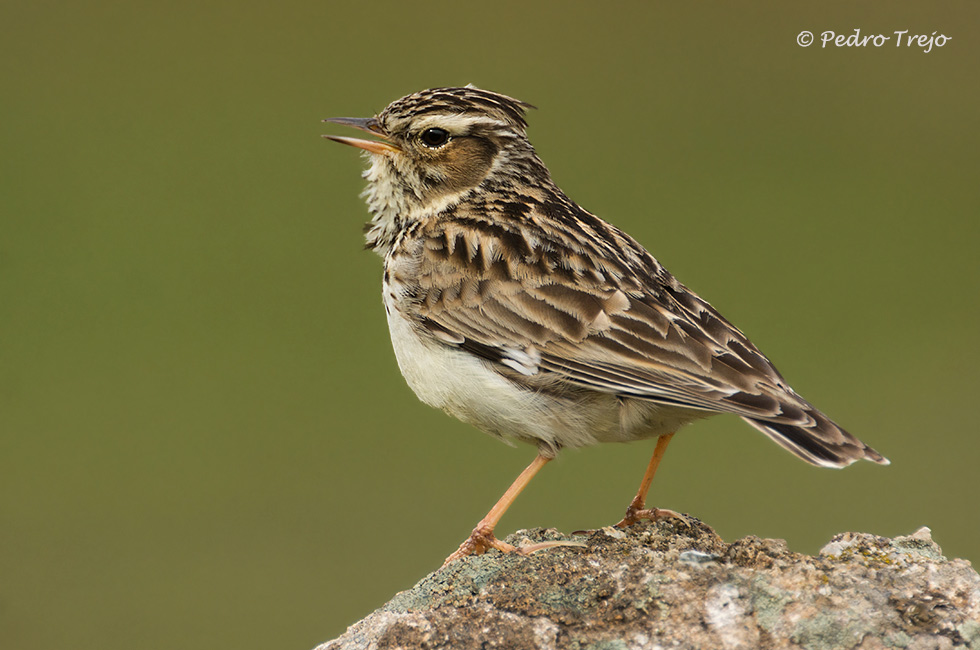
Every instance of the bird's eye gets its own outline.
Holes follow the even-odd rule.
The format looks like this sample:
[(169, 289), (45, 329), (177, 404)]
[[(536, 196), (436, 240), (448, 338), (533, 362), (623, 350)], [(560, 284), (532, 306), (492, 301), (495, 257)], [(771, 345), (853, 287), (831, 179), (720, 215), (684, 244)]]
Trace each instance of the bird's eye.
[(432, 148), (438, 147), (446, 143), (449, 139), (450, 135), (448, 131), (440, 128), (429, 128), (422, 132), (420, 136), (421, 142), (426, 146)]

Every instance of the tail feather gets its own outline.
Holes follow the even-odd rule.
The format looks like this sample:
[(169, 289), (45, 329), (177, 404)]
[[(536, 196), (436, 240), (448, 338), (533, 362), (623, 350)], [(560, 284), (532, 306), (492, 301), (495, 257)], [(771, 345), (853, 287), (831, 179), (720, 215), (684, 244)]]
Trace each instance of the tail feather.
[(774, 441), (800, 458), (812, 464), (825, 467), (841, 468), (861, 459), (884, 465), (891, 463), (888, 459), (844, 430), (816, 410), (809, 413), (813, 418), (812, 424), (800, 425), (743, 416), (743, 420), (764, 433)]

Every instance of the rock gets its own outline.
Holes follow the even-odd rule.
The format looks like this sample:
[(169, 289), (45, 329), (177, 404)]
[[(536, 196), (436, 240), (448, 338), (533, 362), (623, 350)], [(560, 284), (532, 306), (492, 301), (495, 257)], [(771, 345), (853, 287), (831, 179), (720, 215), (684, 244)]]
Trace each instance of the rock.
[[(557, 547), (526, 557), (495, 552), (466, 558), (434, 572), (318, 650), (455, 649), (530, 649), (623, 650), (665, 648), (794, 648), (842, 650), (980, 648), (980, 577), (966, 560), (947, 560), (926, 527), (909, 536), (890, 539), (862, 533), (837, 534), (815, 557), (791, 552), (784, 541), (747, 537), (728, 545), (699, 520), (691, 517), (637, 525), (627, 530), (599, 530), (574, 539), (587, 542), (585, 548)], [(555, 530), (520, 531), (507, 539), (511, 544), (567, 539)]]

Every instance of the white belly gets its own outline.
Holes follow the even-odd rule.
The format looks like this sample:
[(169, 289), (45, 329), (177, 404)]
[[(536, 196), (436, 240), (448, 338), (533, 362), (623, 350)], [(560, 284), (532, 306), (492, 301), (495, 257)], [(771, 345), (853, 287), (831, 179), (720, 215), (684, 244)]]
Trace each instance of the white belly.
[(518, 439), (536, 445), (551, 456), (560, 448), (586, 446), (602, 442), (623, 442), (671, 433), (698, 416), (690, 412), (658, 408), (646, 402), (623, 402), (612, 395), (595, 392), (581, 393), (565, 398), (526, 389), (493, 370), (487, 362), (465, 351), (440, 342), (421, 338), (408, 320), (399, 314), (393, 304), (386, 304), (391, 340), (400, 369), (408, 384), (422, 401), (497, 437)]

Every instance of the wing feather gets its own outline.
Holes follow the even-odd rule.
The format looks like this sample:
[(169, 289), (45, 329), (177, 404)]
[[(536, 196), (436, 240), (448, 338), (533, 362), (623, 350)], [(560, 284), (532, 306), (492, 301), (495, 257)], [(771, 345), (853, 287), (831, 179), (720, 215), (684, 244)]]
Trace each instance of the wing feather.
[[(885, 463), (882, 457), (833, 423), (791, 389), (765, 356), (737, 329), (702, 299), (675, 280), (650, 254), (624, 234), (571, 204), (565, 207), (589, 223), (569, 220), (566, 228), (538, 237), (505, 220), (481, 220), (476, 211), (449, 219), (431, 220), (419, 234), (412, 258), (414, 285), (409, 309), (440, 344), (462, 347), (505, 374), (539, 391), (564, 385), (689, 409), (736, 414), (797, 455), (814, 464), (841, 466), (861, 457)], [(525, 217), (536, 223), (546, 221), (533, 205)], [(612, 246), (624, 251), (623, 260), (607, 260)]]

